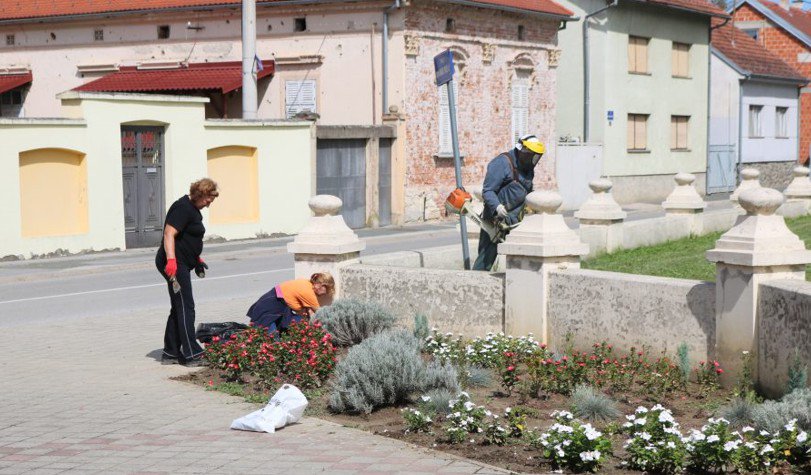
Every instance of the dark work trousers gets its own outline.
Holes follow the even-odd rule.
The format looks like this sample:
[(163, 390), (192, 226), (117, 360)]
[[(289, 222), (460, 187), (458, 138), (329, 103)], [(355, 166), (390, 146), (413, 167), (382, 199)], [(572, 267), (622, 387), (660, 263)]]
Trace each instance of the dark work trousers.
[(176, 278), (180, 286), (180, 293), (173, 292), (173, 284), (163, 272), (163, 268), (158, 264), (158, 269), (167, 281), (167, 287), (171, 303), (171, 308), (165, 330), (163, 355), (167, 358), (178, 358), (185, 361), (200, 357), (204, 350), (197, 341), (195, 335), (195, 308), (190, 275), (191, 269), (182, 264), (178, 263)]
[(295, 314), (282, 298), (277, 297), (275, 287), (265, 294), (249, 308), (247, 315), (254, 325), (265, 327), (270, 334), (285, 331), (292, 323), (301, 321), (304, 318)]
[(477, 270), (490, 271), (497, 257), (497, 248), (498, 244), (491, 241), (488, 233), (481, 229), (480, 234), (478, 248), (478, 255), (474, 263), (473, 270)]

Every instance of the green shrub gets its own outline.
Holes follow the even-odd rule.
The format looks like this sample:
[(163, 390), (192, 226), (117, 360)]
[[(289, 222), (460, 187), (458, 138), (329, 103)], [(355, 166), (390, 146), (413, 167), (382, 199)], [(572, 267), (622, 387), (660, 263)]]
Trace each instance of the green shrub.
[(743, 398), (735, 398), (727, 405), (721, 408), (719, 412), (720, 416), (728, 421), (732, 427), (741, 428), (753, 424), (754, 412), (757, 405), (749, 399)]
[(786, 395), (779, 401), (767, 401), (754, 407), (753, 421), (757, 428), (768, 431), (773, 433), (778, 431), (793, 419), (797, 419), (797, 426), (804, 430), (811, 430), (811, 389), (807, 388), (794, 391)]
[(321, 321), (326, 329), (333, 337), (334, 343), (343, 346), (353, 345), (393, 327), (396, 319), (391, 312), (377, 303), (361, 301), (353, 299), (341, 299), (328, 306), (320, 308), (316, 314), (316, 318)]
[(438, 389), (445, 389), (455, 394), (459, 393), (460, 388), (458, 375), (456, 369), (449, 363), (443, 363), (437, 360), (433, 360), (426, 367), (423, 390)]
[(689, 358), (689, 350), (688, 346), (684, 341), (677, 347), (678, 362), (679, 368), (682, 374), (682, 378), (685, 384), (688, 382), (691, 370), (691, 366)]
[(592, 421), (607, 421), (618, 418), (621, 414), (615, 402), (609, 397), (588, 385), (579, 385), (575, 389), (572, 395), (571, 400), (572, 411), (575, 417)]
[(425, 412), (446, 416), (450, 412), (451, 406), (451, 401), (457, 398), (458, 393), (451, 392), (446, 389), (434, 389), (428, 391), (420, 398), (419, 407)]
[(788, 368), (788, 378), (786, 390), (787, 394), (799, 389), (805, 389), (807, 386), (807, 366), (803, 361), (798, 350), (795, 348), (794, 354), (791, 362)]
[(491, 370), (481, 366), (473, 365), (467, 367), (466, 372), (467, 373), (466, 380), (467, 386), (472, 387), (489, 387), (493, 382), (493, 375)]
[(408, 330), (395, 330), (376, 335), (351, 348), (346, 357), (335, 367), (335, 379), (329, 403), (330, 408), (337, 412), (370, 413), (376, 408), (403, 403), (415, 392), (420, 390), (425, 384), (425, 365), (420, 354), (420, 343)]
[(430, 334), (430, 329), (428, 325), (428, 320), (426, 316), (422, 314), (416, 314), (414, 317), (414, 336), (421, 342), (425, 342)]

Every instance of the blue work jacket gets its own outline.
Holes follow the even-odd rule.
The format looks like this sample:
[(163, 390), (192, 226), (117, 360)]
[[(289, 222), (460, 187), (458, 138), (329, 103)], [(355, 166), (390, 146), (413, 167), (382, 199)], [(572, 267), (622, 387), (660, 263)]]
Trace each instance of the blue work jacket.
[[(493, 219), (496, 215), (496, 209), (499, 204), (504, 204), (510, 216), (509, 221), (511, 225), (519, 222), (519, 217), (524, 206), (526, 195), (533, 190), (534, 168), (527, 173), (518, 168), (515, 148), (508, 152), (500, 155), (491, 160), (488, 165), (483, 185), (482, 195), (484, 203), (483, 219)], [(510, 160), (515, 169), (515, 175), (513, 169), (507, 159)]]

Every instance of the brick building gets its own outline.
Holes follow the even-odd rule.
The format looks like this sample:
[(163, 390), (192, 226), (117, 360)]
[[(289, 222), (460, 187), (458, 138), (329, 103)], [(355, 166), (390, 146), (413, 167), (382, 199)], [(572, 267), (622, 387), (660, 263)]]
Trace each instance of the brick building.
[[(782, 0), (779, 4), (766, 0), (740, 0), (735, 3), (733, 9), (733, 24), (763, 45), (768, 50), (798, 71), (805, 77), (811, 77), (811, 12), (802, 11), (802, 1)], [(806, 87), (801, 90), (800, 101), (801, 107), (798, 157), (800, 162), (807, 164), (811, 153), (811, 90)]]

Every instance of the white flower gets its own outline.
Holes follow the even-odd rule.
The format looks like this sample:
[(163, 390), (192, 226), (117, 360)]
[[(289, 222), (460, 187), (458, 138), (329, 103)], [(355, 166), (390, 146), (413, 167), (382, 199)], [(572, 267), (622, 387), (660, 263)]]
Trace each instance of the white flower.
[(707, 437), (706, 441), (709, 443), (711, 443), (719, 441), (720, 439), (718, 436), (713, 434), (708, 437)]
[(651, 411), (662, 410), (667, 410), (660, 404), (655, 404), (651, 409)]
[(744, 433), (746, 433), (754, 431), (755, 429), (749, 426), (746, 426), (741, 429), (741, 431)]
[(596, 460), (600, 460), (599, 459), (601, 455), (600, 451), (596, 450), (594, 451), (589, 451), (581, 452), (579, 455), (582, 461), (587, 462)]
[(675, 443), (672, 441), (668, 441), (666, 445), (667, 445), (668, 448), (675, 449), (676, 447)]
[(791, 431), (795, 430), (796, 426), (796, 423), (797, 419), (792, 419), (789, 423), (784, 426), (787, 431)]
[(601, 432), (600, 432), (596, 430), (588, 424), (587, 423), (584, 427), (585, 431), (585, 435), (588, 440), (594, 440), (602, 435)]
[(627, 422), (622, 425), (623, 428), (629, 428), (633, 426), (634, 425), (630, 422)]
[(667, 411), (664, 411), (660, 413), (658, 418), (659, 422), (665, 423), (666, 422), (674, 422), (674, 419), (671, 413)]
[(630, 421), (634, 421), (636, 418), (636, 416), (634, 415), (625, 415), (626, 419)]
[(652, 437), (649, 433), (645, 432), (643, 432), (638, 435), (644, 440), (647, 441), (649, 441)]
[(806, 441), (807, 439), (807, 434), (805, 431), (801, 431), (797, 436), (797, 442), (802, 443)]
[(424, 395), (421, 397), (422, 401), (427, 402), (431, 400), (431, 397), (427, 395)]
[(648, 411), (648, 409), (642, 406), (640, 406), (636, 409), (636, 413), (647, 413)]
[(761, 450), (760, 454), (763, 455), (767, 453), (772, 452), (774, 451), (773, 447), (769, 444), (765, 444)]
[(761, 436), (768, 436), (771, 434), (767, 431), (763, 430), (761, 430), (759, 434)]
[(468, 411), (470, 411), (475, 408), (475, 404), (470, 401), (466, 401), (464, 404), (465, 409)]
[(728, 452), (737, 449), (740, 442), (738, 441), (729, 441), (724, 444), (724, 450)]
[(464, 391), (463, 391), (459, 393), (461, 395), (459, 396), (464, 396), (464, 397), (469, 399), (469, 397), (470, 397), (468, 393)]
[(636, 419), (635, 424), (638, 425), (644, 425), (646, 422), (646, 418), (638, 418), (640, 419)]

